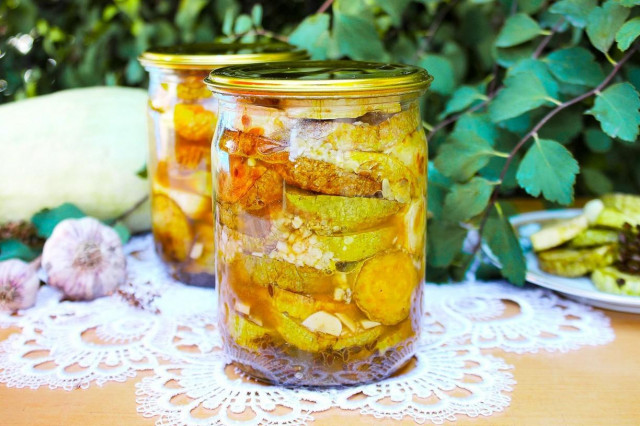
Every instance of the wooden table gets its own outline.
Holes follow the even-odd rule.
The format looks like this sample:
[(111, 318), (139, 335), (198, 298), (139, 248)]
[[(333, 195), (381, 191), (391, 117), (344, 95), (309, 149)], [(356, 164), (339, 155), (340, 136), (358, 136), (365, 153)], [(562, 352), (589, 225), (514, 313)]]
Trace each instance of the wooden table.
[[(605, 311), (611, 319), (617, 339), (608, 345), (582, 348), (568, 353), (508, 354), (498, 350), (489, 351), (514, 366), (513, 373), (517, 382), (512, 396), (512, 404), (503, 412), (487, 418), (461, 419), (460, 424), (515, 425), (640, 425), (640, 315), (636, 315)], [(9, 388), (0, 384), (0, 426), (17, 425), (152, 425), (154, 420), (144, 418), (136, 413), (135, 392), (134, 384), (148, 373), (141, 373), (137, 378), (124, 383), (111, 382), (101, 387), (93, 386), (87, 390), (78, 389), (70, 392), (43, 388), (37, 390)], [(356, 413), (333, 410), (315, 415), (317, 425), (352, 424), (398, 424), (392, 421), (377, 421), (370, 417), (361, 417)], [(17, 329), (0, 330), (0, 339), (4, 339)], [(414, 424), (409, 418), (403, 424)]]

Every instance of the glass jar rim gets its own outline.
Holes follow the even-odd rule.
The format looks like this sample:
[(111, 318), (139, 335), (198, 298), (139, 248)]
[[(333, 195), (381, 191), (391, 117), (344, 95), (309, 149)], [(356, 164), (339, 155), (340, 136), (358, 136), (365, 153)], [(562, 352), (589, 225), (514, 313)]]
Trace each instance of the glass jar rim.
[(205, 82), (213, 93), (258, 96), (288, 95), (298, 97), (302, 96), (323, 98), (342, 97), (365, 97), (387, 95), (398, 95), (424, 92), (429, 86), (433, 78), (425, 69), (413, 65), (343, 60), (333, 61), (292, 61), (272, 63), (259, 63), (228, 66), (211, 71)]
[(178, 69), (197, 69), (208, 70), (229, 65), (246, 64), (266, 62), (300, 60), (308, 58), (308, 53), (304, 50), (284, 42), (270, 40), (251, 43), (244, 43), (240, 42), (230, 43), (215, 42), (209, 43), (194, 43), (152, 48), (141, 54), (138, 59), (143, 66)]

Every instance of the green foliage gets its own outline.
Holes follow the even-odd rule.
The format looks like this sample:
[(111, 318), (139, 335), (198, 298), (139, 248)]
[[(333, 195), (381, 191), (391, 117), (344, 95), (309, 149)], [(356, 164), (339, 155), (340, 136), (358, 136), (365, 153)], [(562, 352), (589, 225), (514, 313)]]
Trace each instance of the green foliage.
[(496, 203), (491, 209), (484, 230), (483, 237), (485, 238), (490, 249), (500, 262), (502, 274), (511, 282), (518, 285), (524, 285), (526, 266), (525, 261), (517, 238), (512, 227), (509, 222), (500, 204)]
[(570, 204), (573, 200), (573, 186), (575, 182), (575, 177), (579, 170), (578, 164), (569, 151), (556, 141), (537, 138), (528, 150), (518, 168), (517, 177), (518, 183), (530, 194), (537, 197), (542, 193), (545, 199), (562, 204)]
[(347, 58), (409, 63), (426, 67), (436, 77), (422, 104), (423, 119), (430, 138), (429, 189), (428, 278), (440, 281), (462, 276), (474, 255), (461, 252), (467, 230), (476, 228), (503, 265), (501, 272), (514, 283), (524, 282), (524, 263), (518, 242), (507, 220), (504, 203), (494, 204), (493, 199), (531, 194), (545, 198), (548, 202), (570, 204), (574, 193), (587, 198), (610, 190), (640, 193), (640, 146), (637, 142), (640, 119), (640, 59), (635, 49), (640, 28), (638, 0), (562, 0), (548, 3), (541, 0), (499, 1), (487, 0), (336, 0), (319, 14), (320, 0), (277, 0), (266, 2), (231, 0), (179, 0), (95, 2), (72, 0), (64, 5), (38, 0), (14, 0), (0, 3), (0, 18), (5, 25), (0, 35), (0, 103), (73, 87), (103, 84), (145, 86), (147, 77), (135, 58), (149, 46), (209, 40), (252, 40), (260, 36), (278, 37), (308, 50), (314, 59)]
[(74, 205), (69, 203), (65, 203), (58, 207), (51, 209), (45, 209), (37, 213), (32, 217), (31, 221), (35, 227), (39, 236), (45, 238), (50, 237), (56, 225), (66, 219), (72, 219), (81, 218), (87, 215)]
[(585, 113), (594, 115), (600, 123), (603, 131), (612, 137), (617, 137), (625, 141), (631, 142), (635, 142), (638, 136), (638, 127), (640, 124), (640, 114), (638, 110), (640, 107), (640, 98), (638, 93), (632, 85), (628, 83), (620, 83), (610, 87), (598, 94), (595, 100), (593, 107)]
[(0, 261), (2, 261), (10, 259), (15, 258), (26, 261), (30, 261), (34, 259), (38, 256), (38, 252), (22, 242), (16, 239), (6, 239), (4, 240), (0, 240)]

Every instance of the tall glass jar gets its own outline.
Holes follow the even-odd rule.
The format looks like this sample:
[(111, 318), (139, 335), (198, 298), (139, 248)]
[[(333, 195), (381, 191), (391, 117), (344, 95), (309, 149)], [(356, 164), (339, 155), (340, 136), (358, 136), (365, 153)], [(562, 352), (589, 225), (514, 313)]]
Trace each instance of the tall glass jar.
[(214, 70), (205, 81), (219, 100), (219, 115), (212, 146), (212, 164), (216, 210), (215, 232), (220, 326), (227, 355), (244, 371), (267, 382), (289, 385), (326, 386), (371, 382), (391, 375), (413, 356), (420, 329), (422, 289), (425, 271), (427, 141), (421, 126), (418, 99), (432, 79), (424, 69), (410, 66), (349, 61), (309, 61), (287, 63), (235, 66)]
[(175, 278), (189, 284), (214, 287), (214, 261), (213, 220), (210, 155), (210, 146), (216, 121), (216, 101), (204, 84), (203, 80), (210, 70), (225, 65), (303, 59), (307, 53), (285, 43), (261, 42), (249, 44), (194, 44), (152, 49), (144, 53), (139, 59), (149, 72), (149, 100), (148, 104), (150, 156), (148, 164), (148, 173), (151, 184), (152, 228), (157, 251)]

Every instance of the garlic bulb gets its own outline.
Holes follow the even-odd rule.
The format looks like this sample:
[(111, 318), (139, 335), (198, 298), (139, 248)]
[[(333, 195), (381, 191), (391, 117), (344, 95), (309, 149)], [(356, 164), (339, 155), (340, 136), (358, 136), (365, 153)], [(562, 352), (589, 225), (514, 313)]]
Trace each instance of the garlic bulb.
[(40, 281), (37, 276), (35, 267), (20, 260), (12, 259), (0, 262), (0, 310), (9, 311), (13, 312), (18, 310), (32, 307), (35, 303), (37, 293), (40, 285)]
[(48, 284), (63, 291), (66, 298), (73, 300), (90, 300), (110, 294), (120, 285), (124, 282), (126, 275), (126, 262), (120, 239), (114, 230), (95, 219), (86, 217), (79, 219), (67, 219), (58, 224), (44, 246), (42, 256), (42, 265), (48, 277)]

